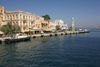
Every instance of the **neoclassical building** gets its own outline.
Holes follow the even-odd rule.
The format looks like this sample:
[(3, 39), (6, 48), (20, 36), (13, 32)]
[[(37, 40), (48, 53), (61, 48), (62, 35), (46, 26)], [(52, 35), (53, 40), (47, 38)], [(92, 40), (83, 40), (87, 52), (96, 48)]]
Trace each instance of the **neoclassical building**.
[[(0, 22), (1, 23), (2, 23), (4, 19), (4, 7), (0, 6)], [(1, 24), (0, 24), (0, 28), (1, 26)]]
[(35, 16), (37, 15), (30, 13), (20, 10), (10, 11), (5, 10), (5, 16), (4, 14), (5, 18), (5, 21), (12, 24), (12, 25), (17, 24), (21, 27), (21, 32), (29, 32), (29, 29), (31, 32), (32, 29), (31, 28), (35, 27), (35, 23), (36, 17)]
[(21, 27), (21, 32), (23, 32), (27, 34), (29, 34), (30, 31), (32, 34), (38, 33), (37, 32), (39, 33), (40, 31), (41, 33), (41, 29), (44, 30), (42, 29), (47, 29), (49, 25), (48, 21), (44, 21), (44, 18), (41, 17), (32, 13), (26, 12), (27, 11), (17, 10), (12, 11), (6, 10), (4, 10), (4, 7), (0, 6), (0, 22), (5, 23), (6, 22), (12, 24), (12, 25), (17, 24)]

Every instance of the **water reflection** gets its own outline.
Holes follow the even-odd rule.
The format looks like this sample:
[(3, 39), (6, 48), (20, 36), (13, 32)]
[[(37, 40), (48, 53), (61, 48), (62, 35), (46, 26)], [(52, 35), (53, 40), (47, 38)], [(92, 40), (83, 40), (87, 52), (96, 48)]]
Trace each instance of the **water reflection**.
[(85, 37), (87, 37), (87, 33), (83, 33), (85, 34)]
[(75, 34), (71, 34), (71, 38), (72, 36), (74, 39)]

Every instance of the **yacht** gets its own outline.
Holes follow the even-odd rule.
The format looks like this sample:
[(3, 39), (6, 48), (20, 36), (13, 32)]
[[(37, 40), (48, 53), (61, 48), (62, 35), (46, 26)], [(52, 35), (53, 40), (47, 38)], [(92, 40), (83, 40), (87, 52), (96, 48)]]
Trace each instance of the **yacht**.
[(31, 36), (24, 35), (20, 33), (16, 34), (14, 34), (11, 38), (7, 38), (5, 39), (5, 43), (10, 43), (17, 42), (30, 40)]

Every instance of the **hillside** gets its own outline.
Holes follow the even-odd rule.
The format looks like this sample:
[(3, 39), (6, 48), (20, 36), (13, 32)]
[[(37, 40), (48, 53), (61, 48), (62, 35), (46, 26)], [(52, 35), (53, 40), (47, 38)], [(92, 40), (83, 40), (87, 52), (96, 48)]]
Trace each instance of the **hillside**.
[(100, 28), (100, 26), (96, 27), (99, 28)]

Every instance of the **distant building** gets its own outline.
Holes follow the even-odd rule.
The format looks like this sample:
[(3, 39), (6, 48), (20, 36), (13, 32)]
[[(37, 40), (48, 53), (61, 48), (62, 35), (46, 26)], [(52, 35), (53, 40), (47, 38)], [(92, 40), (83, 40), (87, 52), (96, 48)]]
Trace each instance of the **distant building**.
[(62, 26), (62, 30), (68, 29), (68, 25), (66, 24)]
[(68, 27), (66, 23), (65, 25), (63, 20), (57, 20), (53, 21), (53, 22), (55, 26), (59, 26), (62, 30), (68, 29)]
[(49, 23), (49, 28), (52, 30), (56, 30), (56, 26), (55, 28), (56, 24), (52, 22)]
[(55, 24), (60, 26), (61, 28), (64, 24), (64, 21), (60, 20), (56, 20), (52, 22), (55, 23)]
[(74, 18), (72, 18), (72, 26), (71, 31), (75, 31), (74, 20)]

